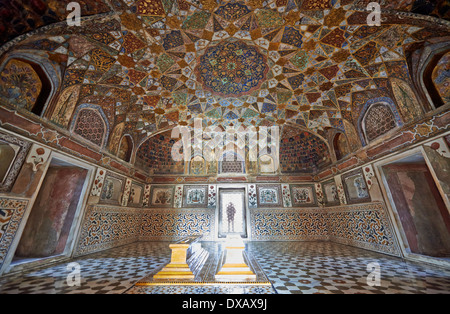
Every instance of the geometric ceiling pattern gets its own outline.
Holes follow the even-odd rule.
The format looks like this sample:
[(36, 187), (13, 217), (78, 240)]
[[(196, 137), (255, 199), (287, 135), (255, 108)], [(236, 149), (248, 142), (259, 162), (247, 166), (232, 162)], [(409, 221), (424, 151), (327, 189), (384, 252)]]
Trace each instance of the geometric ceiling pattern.
[[(344, 130), (342, 121), (351, 109), (351, 93), (364, 90), (378, 90), (384, 79), (392, 75), (401, 77), (406, 66), (403, 47), (421, 36), (421, 28), (413, 26), (385, 25), (381, 27), (366, 26), (366, 16), (350, 9), (349, 1), (304, 0), (299, 8), (297, 1), (289, 0), (264, 2), (260, 1), (228, 2), (181, 0), (142, 0), (138, 1), (124, 1), (127, 10), (120, 15), (122, 31), (108, 34), (111, 39), (103, 38), (115, 55), (111, 57), (104, 49), (96, 52), (97, 62), (93, 65), (96, 71), (110, 68), (118, 85), (129, 87), (138, 92), (134, 110), (127, 111), (119, 105), (115, 112), (125, 115), (128, 122), (132, 122), (138, 132), (146, 134), (173, 124), (189, 124), (194, 117), (202, 118), (207, 126), (253, 126), (293, 123), (306, 127), (316, 132), (328, 127)], [(99, 83), (95, 75), (86, 79), (91, 83)]]
[[(78, 103), (94, 103), (102, 107), (112, 126), (124, 122), (128, 132), (141, 139), (174, 125), (192, 125), (193, 118), (202, 118), (205, 126), (238, 127), (247, 126), (297, 125), (321, 134), (327, 127), (345, 131), (344, 120), (353, 121), (352, 94), (366, 92), (372, 95), (385, 96), (389, 93), (391, 78), (409, 81), (404, 47), (431, 36), (440, 34), (409, 19), (392, 18), (379, 27), (367, 27), (365, 7), (369, 1), (337, 0), (257, 0), (235, 1), (195, 0), (113, 0), (110, 5), (115, 13), (112, 18), (79, 28), (61, 27), (53, 30), (54, 36), (21, 44), (25, 48), (36, 48), (48, 51), (51, 59), (66, 66), (63, 87), (79, 86)], [(385, 8), (404, 11), (425, 10), (419, 8), (416, 1), (401, 1), (395, 4), (381, 1)], [(83, 1), (89, 12), (107, 12), (104, 6), (89, 6), (90, 1)], [(435, 4), (429, 12), (445, 18), (448, 12)], [(52, 1), (42, 1), (47, 6)]]

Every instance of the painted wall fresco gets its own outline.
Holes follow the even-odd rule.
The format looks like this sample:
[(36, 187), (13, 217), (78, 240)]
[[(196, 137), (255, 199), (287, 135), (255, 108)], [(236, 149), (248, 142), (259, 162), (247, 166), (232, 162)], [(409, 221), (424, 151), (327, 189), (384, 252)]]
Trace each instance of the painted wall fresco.
[(204, 208), (208, 207), (208, 186), (206, 185), (194, 185), (190, 186), (185, 184), (184, 188), (183, 207), (186, 208)]
[(332, 206), (339, 205), (340, 203), (339, 196), (336, 184), (334, 180), (331, 180), (326, 182), (322, 183), (322, 188), (324, 192), (325, 200), (325, 204), (328, 206)]
[(143, 203), (144, 190), (145, 188), (143, 184), (135, 182), (132, 182), (130, 189), (130, 193), (128, 199), (127, 206), (132, 207), (142, 207)]
[(293, 207), (301, 207), (312, 206), (317, 205), (316, 193), (313, 185), (295, 185), (291, 184), (290, 187)]
[(103, 203), (115, 205), (120, 205), (122, 200), (123, 192), (125, 183), (123, 178), (114, 175), (108, 172), (104, 181), (102, 190), (100, 196), (100, 203)]
[(150, 197), (150, 206), (153, 207), (173, 207), (175, 194), (174, 196), (174, 186), (153, 186), (152, 184), (151, 188)]
[(370, 201), (370, 197), (369, 190), (367, 186), (366, 181), (364, 177), (361, 169), (359, 169), (345, 174), (341, 177), (345, 192), (347, 201), (349, 203), (359, 203), (366, 202)]
[(27, 110), (30, 112), (37, 101), (42, 89), (42, 83), (39, 76), (30, 64), (22, 61), (13, 59), (9, 61), (0, 73), (0, 97), (2, 102), (5, 102)]
[(433, 69), (432, 77), (433, 83), (443, 102), (444, 103), (450, 103), (450, 63), (450, 52), (448, 52), (439, 60), (434, 70)]
[(281, 207), (283, 203), (282, 202), (281, 186), (278, 184), (257, 184), (256, 187), (257, 201), (258, 207)]

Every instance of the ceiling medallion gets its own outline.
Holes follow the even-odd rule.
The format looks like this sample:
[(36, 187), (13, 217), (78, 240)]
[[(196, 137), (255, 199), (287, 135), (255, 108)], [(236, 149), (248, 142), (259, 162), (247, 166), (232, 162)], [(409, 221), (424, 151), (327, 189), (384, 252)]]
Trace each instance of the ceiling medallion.
[(227, 97), (238, 97), (249, 94), (258, 89), (264, 81), (269, 69), (266, 56), (261, 53), (257, 47), (249, 45), (241, 40), (235, 40), (231, 41), (223, 41), (216, 45), (206, 49), (204, 54), (199, 57), (198, 64), (196, 68), (197, 77), (205, 89), (216, 95)]

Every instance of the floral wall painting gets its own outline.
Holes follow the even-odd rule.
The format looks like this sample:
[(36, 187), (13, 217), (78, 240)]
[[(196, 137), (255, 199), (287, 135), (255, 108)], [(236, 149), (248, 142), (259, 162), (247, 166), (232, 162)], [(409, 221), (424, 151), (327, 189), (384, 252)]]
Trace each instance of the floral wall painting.
[(281, 194), (281, 186), (279, 185), (265, 184), (261, 184), (257, 185), (257, 195), (258, 207), (283, 207), (282, 199)]
[(126, 178), (125, 185), (121, 202), (121, 206), (123, 207), (127, 207), (131, 191), (132, 181), (130, 178)]
[(91, 196), (97, 196), (97, 197), (101, 195), (102, 187), (103, 187), (106, 174), (106, 170), (101, 168), (98, 168), (96, 173), (93, 185), (91, 191)]
[(334, 177), (340, 202), (341, 205), (345, 205), (349, 202), (347, 202), (347, 197), (344, 188), (343, 180), (340, 174)]
[(315, 192), (317, 200), (319, 207), (323, 207), (323, 206), (325, 203), (324, 198), (324, 194), (321, 183), (314, 183)]
[(103, 186), (103, 189), (100, 196), (100, 203), (116, 205), (120, 205), (121, 203), (122, 192), (124, 187), (124, 179), (113, 175), (108, 173), (106, 176)]
[(342, 176), (342, 180), (344, 184), (344, 188), (347, 199), (349, 203), (358, 203), (367, 202), (371, 200), (368, 188), (361, 169), (357, 169), (356, 171), (352, 171)]
[(27, 158), (26, 163), (28, 163), (32, 165), (33, 169), (34, 172), (38, 171), (38, 168), (42, 165), (46, 163), (50, 156), (51, 151), (48, 149), (35, 144), (34, 143)]
[(289, 184), (282, 184), (282, 190), (283, 206), (286, 207), (292, 207), (292, 203), (290, 189)]
[(327, 181), (322, 184), (323, 189), (325, 198), (325, 203), (327, 206), (338, 205), (340, 204), (338, 189), (334, 180), (329, 180), (331, 181)]
[(151, 186), (150, 184), (146, 184), (144, 190), (143, 203), (143, 207), (148, 207), (150, 203), (151, 190)]
[(193, 175), (203, 175), (205, 172), (205, 160), (200, 156), (196, 156), (191, 160), (190, 167), (190, 173)]
[(132, 182), (130, 190), (130, 193), (128, 197), (128, 202), (127, 206), (132, 207), (141, 207), (145, 188), (144, 185), (136, 182)]
[(42, 88), (42, 83), (39, 76), (30, 64), (16, 59), (11, 59), (6, 65), (0, 75), (0, 80), (2, 83), (0, 86), (0, 98), (3, 102), (14, 104), (18, 107), (31, 111), (38, 98)]
[(293, 207), (298, 207), (311, 206), (316, 204), (317, 203), (314, 191), (314, 186), (312, 185), (291, 185), (291, 195), (292, 199)]
[(249, 184), (247, 188), (248, 190), (248, 207), (251, 208), (257, 208), (258, 204), (257, 197), (256, 185), (254, 184)]
[(176, 208), (180, 208), (182, 207), (183, 191), (183, 185), (177, 185), (175, 186), (174, 203), (174, 207)]
[(80, 91), (80, 85), (75, 85), (77, 86), (72, 86), (65, 89), (61, 94), (56, 105), (51, 118), (51, 121), (62, 127), (67, 128), (69, 125), (71, 118), (79, 97)]
[(151, 199), (150, 206), (153, 207), (171, 207), (173, 206), (174, 194), (174, 186), (152, 186), (151, 189)]
[(189, 186), (191, 185), (186, 185), (185, 187), (184, 185), (184, 190), (183, 207), (188, 208), (206, 208), (208, 205), (208, 186), (206, 185), (195, 185)]

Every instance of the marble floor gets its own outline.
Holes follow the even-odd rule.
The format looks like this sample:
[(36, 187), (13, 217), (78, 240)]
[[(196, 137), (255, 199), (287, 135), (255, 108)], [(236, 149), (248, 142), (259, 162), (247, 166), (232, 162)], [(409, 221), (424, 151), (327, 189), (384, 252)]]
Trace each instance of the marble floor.
[[(406, 294), (441, 293), (450, 294), (450, 271), (431, 266), (407, 262), (401, 259), (331, 242), (251, 242), (247, 244), (248, 252), (252, 254), (272, 285), (270, 290), (243, 286), (237, 290), (229, 289), (219, 286), (209, 289), (199, 286), (190, 286), (182, 287), (168, 286), (150, 293), (183, 293), (187, 294), (216, 293), (247, 293), (310, 294), (320, 293), (325, 294), (353, 294), (357, 293), (374, 294), (399, 293)], [(73, 259), (69, 262), (49, 266), (36, 270), (0, 277), (0, 294), (116, 294), (131, 293), (134, 285), (154, 271), (161, 268), (170, 261), (169, 242), (138, 242), (105, 251)], [(71, 286), (72, 281), (77, 278), (73, 272), (79, 269), (79, 284)]]

